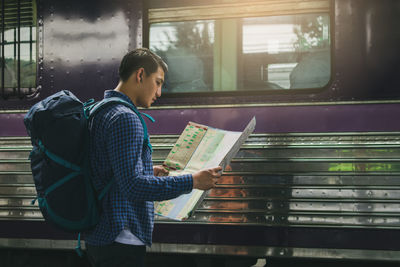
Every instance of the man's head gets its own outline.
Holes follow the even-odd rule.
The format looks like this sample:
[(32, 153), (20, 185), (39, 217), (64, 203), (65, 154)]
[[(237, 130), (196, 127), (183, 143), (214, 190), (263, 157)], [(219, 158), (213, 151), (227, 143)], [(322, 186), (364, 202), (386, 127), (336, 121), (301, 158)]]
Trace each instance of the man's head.
[(161, 96), (161, 89), (164, 79), (165, 74), (168, 70), (167, 64), (157, 55), (146, 48), (138, 48), (126, 54), (122, 59), (119, 70), (120, 83), (117, 89), (121, 91), (131, 98), (135, 105), (143, 107), (150, 107), (153, 102), (159, 97)]
[(143, 68), (146, 74), (149, 75), (156, 72), (160, 66), (165, 74), (168, 70), (168, 65), (157, 55), (146, 48), (138, 48), (130, 52), (125, 55), (122, 60), (119, 69), (119, 77), (121, 82), (126, 82), (133, 73), (139, 69)]

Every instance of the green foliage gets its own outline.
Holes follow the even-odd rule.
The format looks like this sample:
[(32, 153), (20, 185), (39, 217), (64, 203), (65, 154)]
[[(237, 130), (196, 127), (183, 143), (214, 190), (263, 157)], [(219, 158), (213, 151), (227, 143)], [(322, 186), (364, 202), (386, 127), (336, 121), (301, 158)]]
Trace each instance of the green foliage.
[(294, 28), (294, 31), (297, 36), (297, 41), (294, 45), (297, 51), (307, 51), (313, 48), (325, 48), (329, 47), (329, 34), (326, 36), (324, 36), (324, 29), (328, 29), (329, 23), (329, 16), (320, 16), (316, 17), (314, 16), (309, 16), (302, 20), (301, 24), (297, 27)]
[[(211, 22), (203, 21), (200, 22), (196, 21), (189, 21), (187, 22), (174, 23), (172, 26), (174, 28), (175, 36), (172, 36), (167, 32), (164, 33), (168, 41), (167, 44), (162, 44), (168, 48), (164, 52), (174, 51), (182, 49), (195, 54), (200, 55), (204, 53), (210, 53), (212, 46), (211, 39), (210, 41), (209, 24)], [(161, 52), (163, 50), (160, 48), (154, 50), (157, 52)]]
[[(20, 60), (20, 70), (21, 88), (31, 88), (36, 87), (36, 62), (34, 61), (31, 62), (26, 60)], [(18, 87), (18, 61), (11, 58), (6, 58), (5, 62), (4, 79), (5, 77), (4, 84), (4, 88), (14, 88)], [(1, 75), (0, 77), (0, 83), (1, 81)]]

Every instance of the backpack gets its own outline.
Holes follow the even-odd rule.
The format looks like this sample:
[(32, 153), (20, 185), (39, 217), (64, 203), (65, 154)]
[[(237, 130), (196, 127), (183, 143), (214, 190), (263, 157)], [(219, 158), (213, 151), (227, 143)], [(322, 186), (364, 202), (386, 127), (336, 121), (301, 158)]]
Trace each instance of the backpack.
[(91, 181), (89, 150), (89, 122), (99, 111), (109, 105), (122, 104), (132, 109), (138, 116), (142, 124), (144, 132), (144, 145), (148, 145), (151, 149), (146, 125), (141, 115), (142, 114), (150, 118), (154, 122), (152, 118), (146, 114), (139, 112), (136, 107), (118, 97), (108, 98), (96, 103), (92, 99), (85, 103), (81, 102), (78, 98), (69, 91), (64, 90), (50, 96), (34, 105), (24, 117), (24, 123), (28, 134), (31, 138), (33, 148), (30, 154), (31, 169), (37, 193), (37, 197), (32, 201), (33, 205), (37, 198), (40, 209), (45, 220), (66, 231), (79, 233), (78, 237), (79, 243), (77, 249), (78, 255), (80, 248), (80, 232), (93, 228), (97, 223), (100, 217), (100, 208), (99, 201), (104, 197), (114, 181), (109, 182), (100, 192), (96, 192)]

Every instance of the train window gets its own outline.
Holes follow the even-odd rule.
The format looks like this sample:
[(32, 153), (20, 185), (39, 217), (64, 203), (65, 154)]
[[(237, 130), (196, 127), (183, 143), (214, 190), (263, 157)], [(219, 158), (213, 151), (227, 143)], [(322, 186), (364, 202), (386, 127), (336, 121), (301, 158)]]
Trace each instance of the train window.
[(165, 92), (175, 93), (184, 92), (241, 91), (295, 90), (325, 87), (330, 79), (331, 72), (330, 55), (331, 54), (329, 5), (328, 1), (319, 1), (325, 3), (327, 8), (304, 13), (304, 10), (292, 10), (279, 15), (279, 9), (272, 14), (258, 10), (247, 16), (236, 9), (244, 5), (233, 5), (220, 15), (214, 6), (207, 7), (210, 14), (205, 16), (201, 11), (191, 10), (187, 17), (179, 17), (185, 10), (179, 9), (167, 11), (168, 17), (158, 17), (157, 10), (149, 10), (150, 25), (149, 30), (149, 47), (165, 59), (170, 70), (166, 77)]
[(1, 11), (0, 16), (0, 22), (1, 32), (0, 39), (1, 69), (1, 88), (0, 94), (2, 99), (17, 98), (22, 98), (27, 95), (32, 94), (36, 87), (36, 58), (37, 54), (36, 41), (36, 2), (32, 0), (2, 0), (0, 4)]

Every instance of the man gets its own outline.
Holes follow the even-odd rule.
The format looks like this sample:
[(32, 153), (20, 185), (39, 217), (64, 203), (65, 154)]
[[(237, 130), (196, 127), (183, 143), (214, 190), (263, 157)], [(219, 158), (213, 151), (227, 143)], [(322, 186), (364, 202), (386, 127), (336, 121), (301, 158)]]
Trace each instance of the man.
[[(118, 104), (114, 104), (100, 111), (94, 118), (90, 126), (91, 148), (90, 146), (91, 164), (95, 188), (99, 191), (107, 185), (110, 181), (114, 180), (113, 185), (102, 200), (102, 214), (99, 222), (94, 229), (85, 234), (85, 238), (88, 256), (93, 266), (144, 266), (145, 246), (150, 246), (152, 236), (154, 215), (153, 202), (174, 198), (182, 194), (190, 192), (193, 188), (207, 190), (213, 187), (220, 176), (221, 167), (214, 168), (200, 171), (192, 175), (172, 176), (163, 176), (169, 173), (160, 166), (152, 167), (151, 148), (144, 139), (144, 130), (137, 114), (128, 107)], [(127, 53), (121, 61), (119, 72), (120, 82), (114, 90), (105, 92), (105, 98), (118, 97), (138, 107), (148, 108), (161, 94), (161, 90), (167, 66), (160, 57), (144, 47)]]

